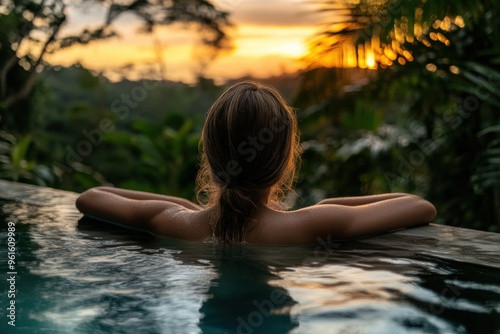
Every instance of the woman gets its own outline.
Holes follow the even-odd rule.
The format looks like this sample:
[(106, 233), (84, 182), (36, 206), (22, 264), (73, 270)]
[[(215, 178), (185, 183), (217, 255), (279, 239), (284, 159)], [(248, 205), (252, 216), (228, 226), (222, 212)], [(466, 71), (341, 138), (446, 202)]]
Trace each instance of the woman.
[(426, 200), (413, 195), (398, 193), (358, 197), (325, 199), (315, 205), (294, 211), (286, 211), (283, 202), (295, 179), (296, 164), (301, 154), (296, 116), (293, 111), (273, 88), (253, 82), (243, 82), (233, 86), (223, 93), (208, 111), (200, 143), (201, 167), (197, 180), (198, 186), (198, 200), (205, 205), (200, 206), (184, 199), (174, 197), (107, 187), (96, 187), (85, 192), (77, 199), (76, 206), (84, 215), (145, 230), (157, 235), (192, 240), (204, 240), (211, 239), (223, 243), (245, 242), (266, 245), (298, 245), (312, 243), (319, 237), (330, 236), (334, 239), (347, 239), (371, 235), (397, 229), (429, 223), (437, 215), (434, 206)]

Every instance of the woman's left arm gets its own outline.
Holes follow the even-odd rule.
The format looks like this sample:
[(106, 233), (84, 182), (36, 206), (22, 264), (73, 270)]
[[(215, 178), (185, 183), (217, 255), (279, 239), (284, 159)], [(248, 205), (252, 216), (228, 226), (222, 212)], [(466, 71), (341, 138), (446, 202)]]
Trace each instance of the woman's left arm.
[(303, 227), (300, 235), (308, 242), (324, 236), (331, 235), (339, 239), (349, 239), (374, 235), (391, 231), (430, 223), (436, 217), (436, 210), (433, 204), (417, 196), (406, 194), (402, 196), (397, 196), (359, 205), (355, 199), (347, 205), (343, 204), (327, 204), (317, 205), (295, 211), (300, 214)]

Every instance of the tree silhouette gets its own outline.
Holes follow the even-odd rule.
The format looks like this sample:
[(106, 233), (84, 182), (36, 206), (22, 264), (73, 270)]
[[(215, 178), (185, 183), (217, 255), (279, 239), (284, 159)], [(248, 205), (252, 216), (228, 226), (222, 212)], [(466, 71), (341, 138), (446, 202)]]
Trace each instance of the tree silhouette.
[[(85, 44), (95, 41), (117, 36), (116, 28), (112, 24), (125, 13), (132, 13), (142, 21), (141, 31), (147, 33), (152, 31), (155, 26), (168, 25), (175, 23), (193, 24), (198, 26), (202, 44), (212, 50), (218, 50), (230, 47), (230, 42), (224, 30), (230, 25), (228, 18), (228, 13), (220, 10), (207, 0), (113, 0), (71, 1), (72, 5), (90, 6), (99, 5), (106, 10), (105, 20), (95, 27), (86, 27), (75, 33), (62, 35), (61, 30), (67, 22), (67, 11), (70, 1), (64, 0), (31, 0), (19, 1), (5, 0), (0, 3), (0, 37), (2, 44), (0, 59), (0, 101), (4, 111), (9, 109), (12, 105), (28, 96), (33, 88), (37, 74), (43, 69), (45, 56), (76, 44)], [(27, 47), (29, 51), (21, 54)]]

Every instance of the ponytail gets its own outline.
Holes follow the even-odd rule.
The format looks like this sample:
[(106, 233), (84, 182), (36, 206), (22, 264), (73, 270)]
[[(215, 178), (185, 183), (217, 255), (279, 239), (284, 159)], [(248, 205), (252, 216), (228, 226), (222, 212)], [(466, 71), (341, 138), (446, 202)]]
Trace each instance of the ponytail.
[(291, 190), (295, 177), (296, 163), (299, 159), (301, 150), (295, 110), (289, 107), (277, 91), (271, 87), (252, 82), (242, 82), (231, 87), (218, 98), (207, 113), (200, 143), (201, 167), (197, 177), (198, 201), (214, 209), (210, 211), (209, 224), (212, 229), (214, 239), (224, 244), (244, 242), (246, 236), (255, 225), (259, 208), (267, 206), (284, 208), (282, 201)]
[(236, 243), (245, 241), (245, 234), (249, 229), (254, 217), (257, 207), (254, 196), (250, 193), (239, 188), (225, 186), (221, 189), (218, 202), (216, 205), (218, 214), (218, 216), (215, 220), (214, 232), (223, 243)]

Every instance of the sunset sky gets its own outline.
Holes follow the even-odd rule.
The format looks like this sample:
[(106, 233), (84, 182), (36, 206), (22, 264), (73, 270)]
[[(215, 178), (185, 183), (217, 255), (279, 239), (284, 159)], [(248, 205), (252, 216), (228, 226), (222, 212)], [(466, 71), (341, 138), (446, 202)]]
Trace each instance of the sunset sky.
[[(319, 30), (319, 19), (313, 5), (304, 0), (219, 0), (213, 2), (221, 8), (230, 12), (230, 19), (236, 26), (229, 32), (233, 37), (235, 47), (233, 51), (227, 54), (222, 54), (206, 68), (205, 75), (218, 81), (250, 74), (260, 77), (294, 71), (304, 66), (299, 59), (307, 52), (307, 39)], [(154, 46), (155, 39), (160, 42), (162, 49), (161, 55), (167, 79), (193, 82), (200, 66), (193, 54), (197, 38), (195, 32), (180, 26), (170, 26), (157, 29), (154, 35), (136, 34), (138, 20), (131, 15), (125, 15), (115, 24), (122, 37), (94, 43), (86, 46), (76, 46), (59, 52), (48, 58), (49, 62), (66, 66), (78, 62), (91, 69), (103, 71), (112, 77), (112, 70), (132, 63), (136, 66), (135, 76), (149, 64), (159, 64), (158, 55)], [(68, 15), (69, 22), (65, 28), (67, 32), (102, 22), (104, 12), (102, 8), (94, 7), (90, 9), (69, 8)]]

